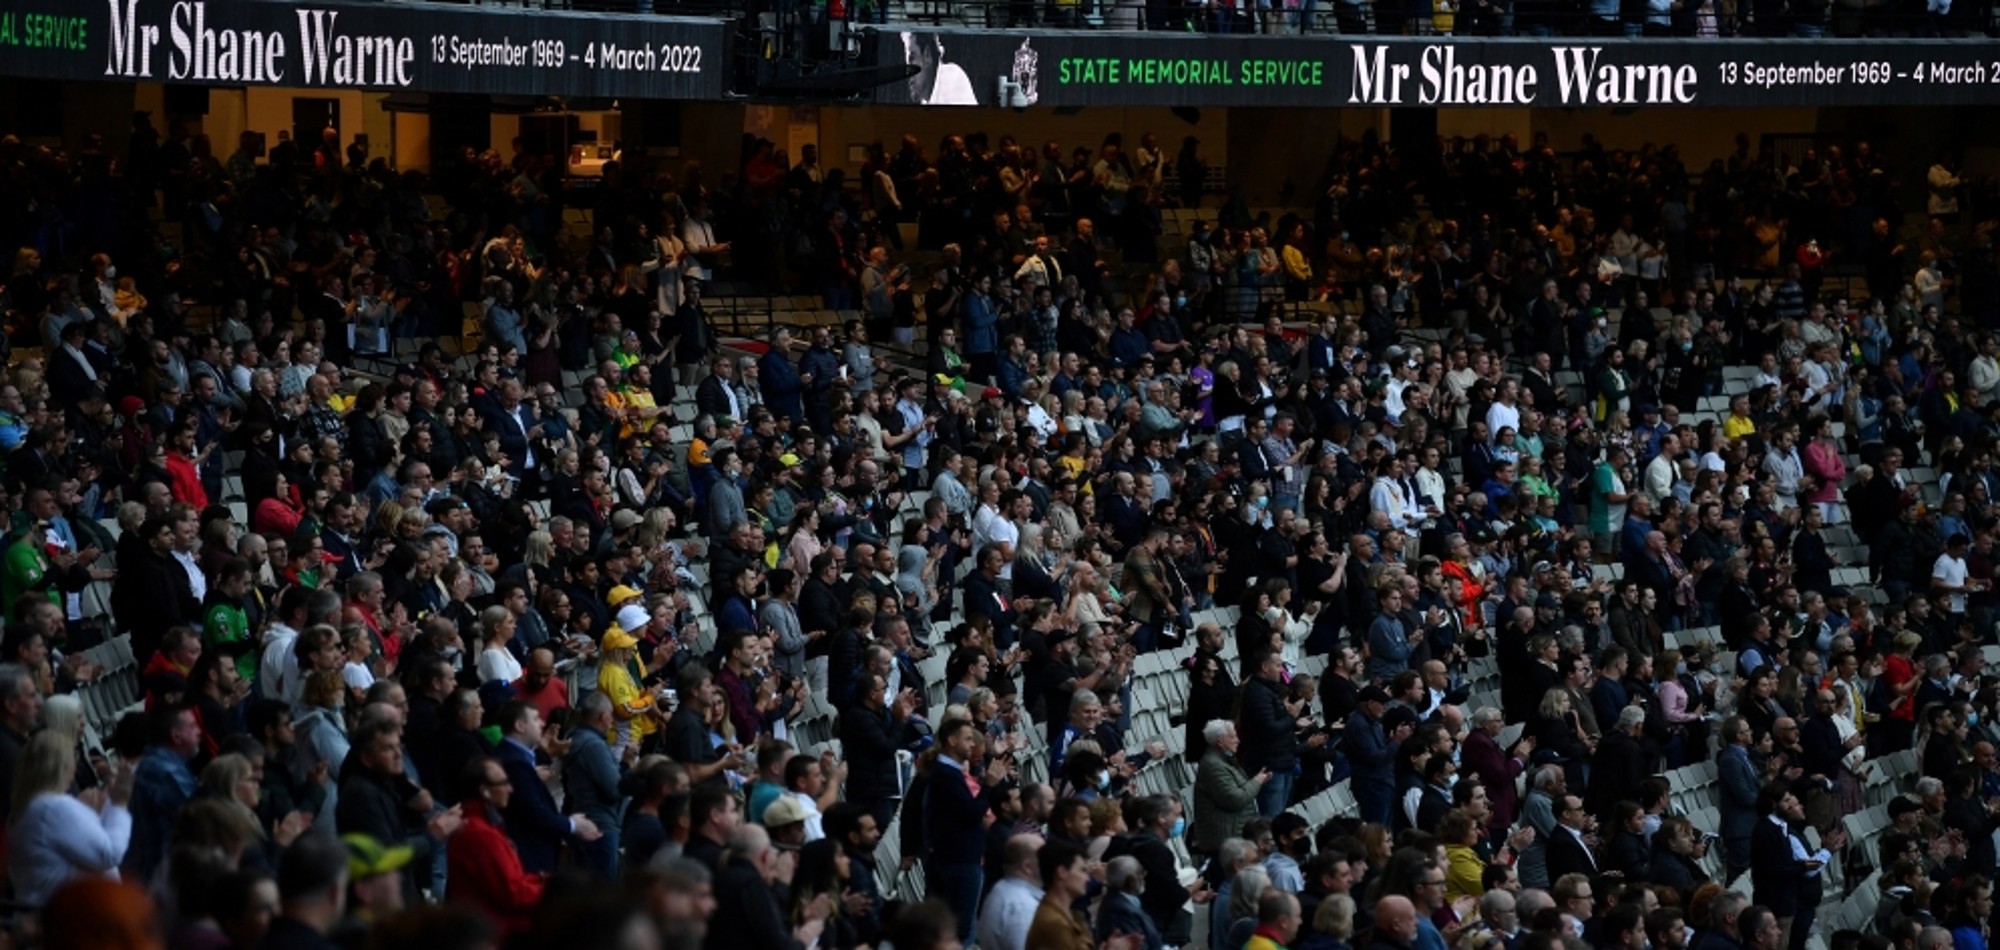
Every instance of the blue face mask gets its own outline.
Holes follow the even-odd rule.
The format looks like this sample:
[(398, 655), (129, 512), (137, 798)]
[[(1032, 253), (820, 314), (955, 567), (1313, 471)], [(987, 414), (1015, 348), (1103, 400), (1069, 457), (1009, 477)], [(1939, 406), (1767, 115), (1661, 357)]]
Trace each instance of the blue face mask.
[(1100, 771), (1097, 775), (1097, 785), (1098, 789), (1103, 790), (1108, 789), (1111, 783), (1111, 775), (1109, 771)]
[(1185, 832), (1187, 823), (1185, 817), (1181, 817), (1176, 819), (1169, 831), (1169, 838), (1179, 838), (1183, 836)]

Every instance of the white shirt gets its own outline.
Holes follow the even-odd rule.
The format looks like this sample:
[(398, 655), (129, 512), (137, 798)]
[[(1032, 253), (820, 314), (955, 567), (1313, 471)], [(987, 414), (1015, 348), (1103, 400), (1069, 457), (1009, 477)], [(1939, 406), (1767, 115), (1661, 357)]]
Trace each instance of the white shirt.
[(1520, 414), (1517, 408), (1496, 401), (1490, 405), (1486, 417), (1489, 439), (1495, 439), (1503, 427), (1513, 429), (1518, 433), (1520, 424)]
[(1026, 939), (1038, 907), (1044, 896), (1043, 889), (1029, 882), (1010, 875), (995, 884), (980, 910), (977, 929), (978, 945), (983, 950), (1025, 950)]
[(261, 695), (268, 699), (279, 699), (295, 705), (301, 690), (295, 648), (299, 632), (280, 622), (272, 622), (266, 634), (258, 672), (258, 684)]
[(1671, 495), (1677, 469), (1676, 461), (1663, 454), (1658, 455), (1648, 464), (1644, 477), (1644, 485), (1646, 493), (1656, 505)]
[(365, 664), (354, 662), (347, 662), (343, 668), (342, 674), (343, 682), (352, 689), (364, 692), (372, 686), (375, 680), (373, 673)]
[[(1939, 555), (1933, 565), (1932, 574), (1933, 579), (1943, 581), (1946, 586), (1962, 588), (1966, 585), (1969, 574), (1964, 558), (1955, 558), (1947, 552)], [(1949, 611), (1954, 614), (1964, 613), (1966, 607), (1966, 595), (1960, 590), (1949, 595)]]
[(522, 675), (522, 668), (519, 662), (510, 652), (503, 648), (488, 648), (481, 653), (477, 665), (477, 670), (482, 682), (498, 680), (510, 683), (520, 679)]
[[(1004, 545), (1007, 551), (1011, 551), (1019, 545), (1019, 528), (1011, 522), (1002, 518), (995, 518), (989, 529), (991, 542), (997, 545)], [(1011, 570), (1013, 559), (1009, 557), (1003, 561), (999, 577), (1011, 580)]]
[(1408, 526), (1407, 508), (1400, 483), (1392, 479), (1378, 476), (1370, 493), (1371, 508), (1386, 515), (1391, 527), (1401, 531)]
[[(1780, 827), (1784, 832), (1791, 847), (1794, 860), (1802, 862), (1807, 861), (1818, 861), (1822, 869), (1831, 860), (1830, 852), (1823, 848), (1815, 852), (1808, 852), (1804, 841), (1792, 831), (1789, 824), (1776, 814), (1767, 816), (1767, 820)], [(1817, 877), (1820, 873), (1820, 867), (1807, 872), (1807, 877)]]
[(805, 815), (804, 826), (806, 844), (825, 838), (821, 814), (815, 801), (812, 797), (801, 792), (788, 792), (801, 806)]
[(46, 903), (61, 886), (75, 879), (98, 877), (118, 881), (119, 869), (132, 835), (132, 816), (125, 807), (108, 802), (97, 812), (69, 794), (44, 794), (36, 797), (9, 830), (8, 865), (17, 900), (38, 907)]
[[(188, 575), (193, 597), (196, 602), (205, 603), (207, 588), (206, 577), (195, 555), (175, 550), (172, 555), (180, 564)], [(199, 624), (195, 625), (199, 630)]]
[(975, 509), (971, 522), (972, 549), (976, 550), (992, 542), (994, 526), (1002, 521), (996, 508), (982, 503)]

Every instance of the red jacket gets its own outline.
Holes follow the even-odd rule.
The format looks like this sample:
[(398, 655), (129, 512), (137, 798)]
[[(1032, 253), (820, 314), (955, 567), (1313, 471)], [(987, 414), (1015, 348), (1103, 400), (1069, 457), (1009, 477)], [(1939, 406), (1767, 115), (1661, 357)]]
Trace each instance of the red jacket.
[(527, 931), (544, 890), (545, 876), (525, 872), (513, 843), (486, 813), (483, 800), (469, 797), (463, 803), (463, 824), (449, 840), (447, 848), (447, 899), (467, 903), (485, 910), (501, 928), (503, 944), (508, 936)]
[(165, 467), (168, 475), (171, 494), (174, 501), (192, 505), (198, 511), (208, 507), (209, 500), (193, 460), (176, 449), (170, 449), (165, 454)]
[(1491, 829), (1504, 829), (1513, 823), (1518, 805), (1516, 779), (1525, 769), (1524, 763), (1501, 749), (1495, 739), (1480, 729), (1474, 727), (1467, 736), (1461, 751), (1461, 768), (1477, 777), (1487, 788), (1492, 811)]

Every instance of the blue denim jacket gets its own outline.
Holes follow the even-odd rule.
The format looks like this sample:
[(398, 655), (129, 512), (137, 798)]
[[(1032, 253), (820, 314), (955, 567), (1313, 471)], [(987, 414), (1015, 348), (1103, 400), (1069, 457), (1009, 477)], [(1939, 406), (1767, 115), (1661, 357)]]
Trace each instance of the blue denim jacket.
[(197, 779), (184, 758), (177, 751), (161, 746), (152, 746), (145, 752), (136, 771), (130, 807), (134, 821), (133, 837), (124, 864), (132, 879), (147, 881), (166, 852), (168, 835), (180, 812), (197, 790)]

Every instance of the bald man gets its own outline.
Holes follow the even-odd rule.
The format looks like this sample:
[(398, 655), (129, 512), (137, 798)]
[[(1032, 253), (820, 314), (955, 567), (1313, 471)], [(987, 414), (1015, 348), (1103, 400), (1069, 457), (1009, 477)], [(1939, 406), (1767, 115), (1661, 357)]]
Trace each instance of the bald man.
[(1381, 899), (1375, 907), (1376, 939), (1375, 946), (1406, 950), (1413, 947), (1418, 930), (1417, 913), (1414, 904), (1407, 898), (1395, 894)]

